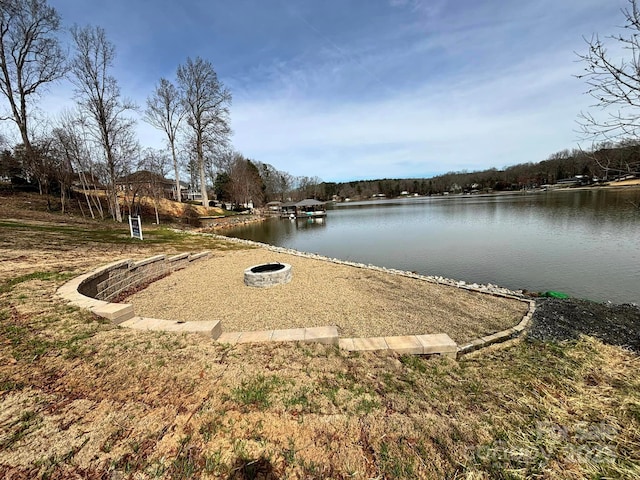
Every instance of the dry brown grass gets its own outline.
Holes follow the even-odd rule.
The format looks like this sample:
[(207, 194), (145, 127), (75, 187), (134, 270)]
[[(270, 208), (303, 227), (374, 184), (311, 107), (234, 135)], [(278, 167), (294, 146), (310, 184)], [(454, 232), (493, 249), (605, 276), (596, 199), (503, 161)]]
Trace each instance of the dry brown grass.
[[(564, 345), (517, 341), (458, 361), (386, 354), (345, 354), (334, 347), (299, 344), (221, 346), (199, 336), (130, 331), (106, 323), (53, 297), (56, 288), (67, 279), (110, 257), (148, 255), (164, 245), (105, 243), (100, 250), (68, 233), (39, 231), (39, 241), (20, 247), (21, 274), (15, 277), (6, 267), (0, 274), (0, 478), (256, 478), (458, 478), (637, 478), (640, 474), (640, 384), (638, 356), (586, 337)], [(18, 229), (1, 227), (0, 254), (14, 264), (17, 246), (8, 238)]]

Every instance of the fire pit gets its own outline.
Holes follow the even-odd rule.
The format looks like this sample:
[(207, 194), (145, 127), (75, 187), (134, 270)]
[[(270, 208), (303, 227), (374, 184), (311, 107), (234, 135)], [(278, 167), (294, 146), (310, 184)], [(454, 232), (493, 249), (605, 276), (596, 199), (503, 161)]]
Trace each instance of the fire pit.
[(285, 284), (290, 282), (292, 277), (292, 269), (291, 265), (284, 263), (269, 263), (252, 266), (248, 268), (244, 271), (244, 281), (245, 285), (255, 287), (269, 287), (281, 284)]

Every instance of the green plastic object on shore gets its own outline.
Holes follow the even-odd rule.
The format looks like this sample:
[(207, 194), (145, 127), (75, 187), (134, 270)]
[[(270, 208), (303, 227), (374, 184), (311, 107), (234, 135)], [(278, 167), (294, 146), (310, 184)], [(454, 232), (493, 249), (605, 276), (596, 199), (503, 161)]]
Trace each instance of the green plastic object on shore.
[(564, 299), (571, 298), (566, 294), (561, 292), (553, 291), (546, 291), (540, 296), (544, 297), (553, 298)]

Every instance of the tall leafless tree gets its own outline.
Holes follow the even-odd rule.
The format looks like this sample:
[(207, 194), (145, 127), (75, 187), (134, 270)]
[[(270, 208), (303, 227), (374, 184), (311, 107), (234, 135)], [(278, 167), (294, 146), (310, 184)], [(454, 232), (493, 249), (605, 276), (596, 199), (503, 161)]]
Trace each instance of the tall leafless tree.
[(109, 202), (112, 209), (112, 214), (117, 221), (122, 221), (116, 186), (116, 180), (126, 169), (137, 147), (133, 134), (134, 121), (125, 114), (136, 107), (131, 102), (122, 98), (117, 80), (109, 73), (115, 58), (115, 47), (107, 38), (103, 28), (88, 26), (81, 28), (74, 26), (71, 31), (76, 50), (75, 56), (71, 62), (71, 69), (76, 96), (79, 107), (91, 121), (90, 132), (103, 149), (108, 177)]
[(8, 102), (11, 112), (0, 119), (13, 121), (18, 127), (24, 147), (24, 153), (29, 163), (33, 164), (38, 160), (37, 153), (32, 144), (30, 123), (32, 119), (32, 102), (48, 85), (64, 76), (67, 70), (65, 56), (57, 37), (60, 26), (60, 17), (57, 11), (44, 0), (0, 0), (0, 90)]
[(167, 174), (169, 162), (167, 157), (166, 152), (150, 148), (146, 148), (143, 153), (138, 168), (148, 172), (147, 179), (143, 186), (143, 193), (149, 196), (153, 199), (156, 220), (156, 224), (160, 224), (158, 206), (160, 199), (164, 197), (165, 181), (165, 175)]
[[(583, 111), (579, 116), (579, 123), (584, 136), (593, 140), (619, 140), (625, 138), (637, 138), (640, 131), (640, 6), (638, 0), (628, 0), (629, 6), (621, 10), (625, 21), (622, 33), (607, 36), (602, 39), (596, 34), (586, 40), (588, 52), (578, 55), (584, 65), (584, 71), (576, 77), (585, 80), (588, 86), (587, 94), (591, 95), (596, 101), (593, 106), (604, 111), (604, 117)], [(610, 54), (607, 47), (609, 41), (628, 54), (627, 58), (619, 58)]]
[(176, 187), (176, 199), (179, 203), (181, 199), (180, 171), (176, 148), (176, 142), (180, 124), (185, 115), (184, 104), (181, 98), (178, 89), (167, 79), (161, 78), (153, 93), (147, 100), (147, 105), (144, 118), (146, 122), (161, 130), (166, 134), (172, 157), (173, 163)]
[[(66, 109), (55, 122), (52, 132), (52, 136), (57, 154), (64, 162), (71, 173), (68, 179), (69, 184), (73, 184), (73, 174), (76, 174), (82, 188), (90, 215), (95, 218), (94, 210), (88, 193), (89, 189), (86, 179), (86, 173), (92, 169), (86, 167), (86, 162), (90, 161), (90, 155), (82, 134), (82, 122), (76, 117), (72, 111)], [(64, 197), (61, 197), (63, 200), (64, 207)]]
[(231, 199), (236, 205), (246, 207), (251, 203), (255, 206), (262, 205), (264, 198), (264, 183), (257, 166), (250, 160), (238, 153), (234, 153), (232, 162), (228, 171), (229, 183), (228, 187)]
[(205, 152), (210, 151), (215, 152), (219, 146), (227, 143), (230, 134), (229, 119), (229, 109), (231, 102), (231, 94), (218, 79), (211, 63), (197, 56), (194, 61), (189, 57), (184, 64), (179, 66), (177, 72), (178, 85), (184, 102), (188, 127), (189, 127), (194, 148), (199, 176), (203, 205), (208, 206), (208, 200), (206, 176), (206, 163)]

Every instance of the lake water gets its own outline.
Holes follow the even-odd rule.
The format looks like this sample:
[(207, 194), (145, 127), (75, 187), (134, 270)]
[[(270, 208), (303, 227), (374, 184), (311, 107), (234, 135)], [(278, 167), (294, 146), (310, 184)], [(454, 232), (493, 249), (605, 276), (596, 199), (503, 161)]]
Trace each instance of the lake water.
[(593, 189), (589, 190), (545, 192), (511, 195), (432, 197), (345, 203), (334, 206), (324, 221), (275, 219), (228, 231), (227, 235), (342, 259), (461, 280), (471, 283), (491, 283), (510, 288), (534, 291), (556, 290), (581, 298), (619, 303), (640, 303), (640, 211), (630, 203), (640, 203), (640, 189)]

